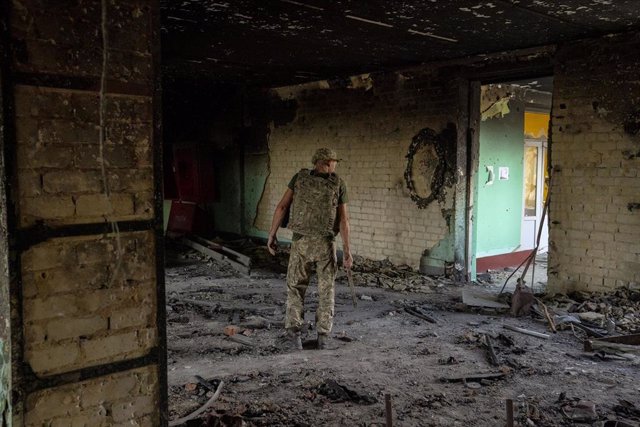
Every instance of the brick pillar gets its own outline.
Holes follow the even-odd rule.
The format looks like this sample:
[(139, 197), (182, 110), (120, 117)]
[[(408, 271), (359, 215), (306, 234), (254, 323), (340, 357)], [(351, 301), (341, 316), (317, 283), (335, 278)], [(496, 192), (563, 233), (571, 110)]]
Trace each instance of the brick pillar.
[(549, 286), (551, 292), (590, 291), (610, 290), (640, 282), (640, 211), (637, 207), (640, 202), (640, 88), (638, 81), (640, 62), (637, 55), (628, 54), (640, 50), (640, 33), (636, 32), (622, 35), (570, 43), (560, 47), (557, 54), (554, 87), (552, 118), (551, 163), (554, 169), (551, 188), (550, 217)]
[[(94, 0), (80, 4), (29, 0), (3, 1), (4, 45), (12, 53), (3, 60), (3, 120), (5, 124), (2, 177), (10, 183), (6, 188), (10, 260), (8, 266), (12, 282), (0, 281), (0, 297), (10, 287), (11, 311), (13, 418), (14, 425), (84, 424), (89, 425), (166, 425), (166, 353), (164, 322), (164, 290), (162, 262), (161, 156), (159, 134), (158, 3), (152, 0), (106, 1)], [(107, 31), (106, 65), (103, 69), (103, 23)], [(2, 316), (7, 316), (6, 307), (0, 306)]]

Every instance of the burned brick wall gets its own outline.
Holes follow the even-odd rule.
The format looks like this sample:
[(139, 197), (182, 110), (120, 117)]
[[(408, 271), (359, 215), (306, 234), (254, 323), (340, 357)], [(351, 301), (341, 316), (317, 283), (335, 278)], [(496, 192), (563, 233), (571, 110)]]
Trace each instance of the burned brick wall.
[(6, 197), (7, 187), (5, 160), (5, 144), (4, 119), (3, 74), (4, 69), (0, 67), (0, 425), (9, 423), (11, 415), (10, 381), (11, 367), (10, 292), (9, 261), (9, 237), (7, 219), (7, 201)]
[(551, 291), (592, 290), (605, 290), (640, 282), (640, 211), (633, 209), (633, 204), (640, 202), (640, 140), (638, 132), (640, 117), (640, 87), (638, 80), (640, 61), (637, 55), (629, 54), (640, 50), (640, 32), (568, 44), (560, 47), (557, 52), (553, 99), (551, 149), (553, 172), (551, 190), (550, 219), (550, 246), (549, 285)]
[[(311, 157), (316, 148), (326, 146), (335, 148), (342, 160), (336, 172), (345, 179), (348, 188), (352, 238), (352, 251), (356, 254), (379, 259), (386, 258), (417, 267), (424, 251), (433, 248), (452, 232), (447, 220), (453, 206), (454, 190), (452, 180), (446, 180), (443, 186), (436, 186), (438, 194), (422, 210), (414, 201), (404, 177), (413, 140), (424, 128), (440, 135), (458, 115), (458, 86), (446, 71), (425, 69), (418, 71), (357, 76), (340, 82), (326, 81), (275, 90), (281, 100), (295, 100), (294, 115), (288, 115), (289, 122), (272, 126), (269, 141), (269, 173), (254, 225), (264, 233), (268, 231), (273, 211), (292, 176), (302, 168), (312, 168)], [(429, 177), (421, 177), (422, 170), (417, 159), (413, 164), (414, 197), (431, 198), (432, 189), (430, 179), (436, 175), (442, 178), (451, 174), (425, 164)], [(455, 154), (456, 138), (444, 138), (452, 147)], [(288, 231), (283, 231), (282, 236), (289, 236)], [(444, 169), (455, 167), (449, 163)]]
[(11, 111), (4, 116), (11, 133), (6, 140), (14, 146), (8, 178), (13, 184), (7, 195), (15, 209), (8, 212), (14, 261), (9, 265), (15, 280), (12, 286), (13, 376), (15, 425), (76, 424), (107, 425), (117, 424), (160, 425), (165, 378), (163, 318), (164, 314), (161, 255), (161, 221), (159, 177), (159, 148), (155, 147), (159, 126), (157, 110), (158, 4), (151, 0), (68, 3), (12, 0), (7, 15), (11, 53), (4, 93), (11, 97)]

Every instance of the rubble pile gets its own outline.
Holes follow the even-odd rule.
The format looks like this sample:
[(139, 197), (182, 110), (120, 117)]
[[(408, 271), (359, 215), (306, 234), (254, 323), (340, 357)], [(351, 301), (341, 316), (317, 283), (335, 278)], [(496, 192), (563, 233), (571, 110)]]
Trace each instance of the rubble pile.
[(354, 280), (358, 286), (367, 286), (391, 289), (397, 291), (417, 292), (430, 293), (433, 289), (448, 285), (454, 284), (453, 281), (444, 277), (431, 277), (423, 275), (418, 271), (407, 265), (394, 265), (389, 259), (379, 260), (374, 260), (354, 255), (353, 274)]
[(580, 320), (592, 323), (604, 328), (608, 327), (607, 322), (614, 321), (617, 332), (626, 333), (640, 333), (640, 288), (621, 288), (615, 291), (607, 293), (598, 293), (576, 292), (571, 293), (567, 296), (558, 296), (551, 298), (549, 303), (555, 312), (575, 313)]

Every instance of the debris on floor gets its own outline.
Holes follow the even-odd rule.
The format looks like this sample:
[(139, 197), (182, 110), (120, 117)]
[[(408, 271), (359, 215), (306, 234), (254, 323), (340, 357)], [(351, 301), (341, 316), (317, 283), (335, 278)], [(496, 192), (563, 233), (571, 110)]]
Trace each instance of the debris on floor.
[[(597, 300), (595, 307), (575, 296), (545, 299), (537, 293), (529, 315), (514, 318), (509, 315), (510, 292), (493, 298), (498, 307), (464, 305), (463, 295), (491, 294), (490, 289), (475, 285), (462, 286), (445, 278), (424, 276), (409, 267), (357, 258), (352, 271), (358, 305), (354, 307), (346, 275), (341, 273), (336, 283), (334, 326), (330, 350), (316, 351), (315, 309), (318, 303), (317, 285), (312, 277), (305, 301), (305, 322), (302, 333), (304, 350), (286, 351), (275, 344), (284, 331), (287, 253), (285, 247), (273, 258), (264, 247), (245, 239), (221, 244), (251, 258), (251, 272), (248, 276), (232, 268), (228, 263), (208, 258), (197, 252), (170, 242), (166, 256), (168, 363), (170, 419), (176, 420), (193, 413), (207, 403), (213, 392), (196, 375), (214, 386), (224, 381), (224, 392), (199, 418), (189, 421), (186, 426), (239, 426), (384, 425), (386, 393), (393, 395), (394, 426), (487, 426), (505, 425), (504, 399), (514, 399), (517, 426), (571, 426), (575, 419), (590, 419), (594, 413), (577, 402), (593, 402), (597, 417), (594, 422), (622, 421), (635, 424), (637, 394), (640, 390), (640, 374), (630, 360), (603, 350), (581, 353), (583, 343), (612, 335), (600, 317), (585, 313), (595, 313), (616, 318), (616, 335), (628, 334), (611, 311), (600, 305), (607, 300)], [(628, 308), (637, 303), (633, 291), (619, 296)], [(569, 387), (574, 398), (558, 401), (558, 395)], [(521, 333), (520, 329), (548, 336), (544, 339)], [(559, 332), (548, 331), (550, 317)], [(504, 325), (520, 328), (516, 331), (504, 329)]]
[(581, 320), (591, 322), (604, 329), (608, 329), (606, 324), (612, 321), (616, 331), (625, 333), (640, 333), (640, 287), (632, 288), (620, 288), (613, 292), (601, 293), (574, 292), (566, 296), (556, 296), (547, 300), (547, 305), (558, 313), (574, 314)]
[(369, 394), (356, 392), (343, 385), (340, 384), (334, 380), (328, 379), (318, 386), (317, 389), (318, 394), (325, 396), (334, 403), (349, 402), (370, 405), (376, 403), (377, 399)]

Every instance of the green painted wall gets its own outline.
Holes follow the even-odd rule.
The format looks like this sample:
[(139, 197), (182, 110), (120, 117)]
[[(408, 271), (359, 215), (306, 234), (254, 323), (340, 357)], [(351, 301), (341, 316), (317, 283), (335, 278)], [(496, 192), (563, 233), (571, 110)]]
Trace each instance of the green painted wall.
[(263, 237), (267, 237), (267, 233), (254, 227), (254, 223), (257, 213), (258, 205), (263, 194), (264, 188), (269, 172), (269, 156), (266, 151), (265, 153), (246, 153), (244, 158), (245, 160), (245, 189), (244, 216), (245, 230), (248, 235)]
[[(517, 249), (520, 243), (520, 234), (522, 215), (523, 165), (524, 145), (524, 106), (522, 102), (511, 100), (509, 103), (510, 113), (501, 118), (497, 117), (480, 122), (480, 131), (479, 162), (476, 187), (477, 210), (474, 216), (476, 218), (475, 237), (476, 257), (480, 257), (508, 253)], [(487, 165), (493, 165), (495, 174), (492, 186), (485, 184), (488, 178)], [(509, 180), (499, 180), (499, 170), (501, 166), (509, 167)]]
[(213, 214), (213, 222), (216, 231), (236, 234), (240, 235), (243, 231), (241, 222), (242, 214), (241, 202), (242, 196), (242, 162), (240, 149), (235, 146), (223, 151), (217, 151), (215, 155), (215, 178), (217, 182), (216, 189), (218, 193), (217, 201), (209, 206), (209, 212)]

